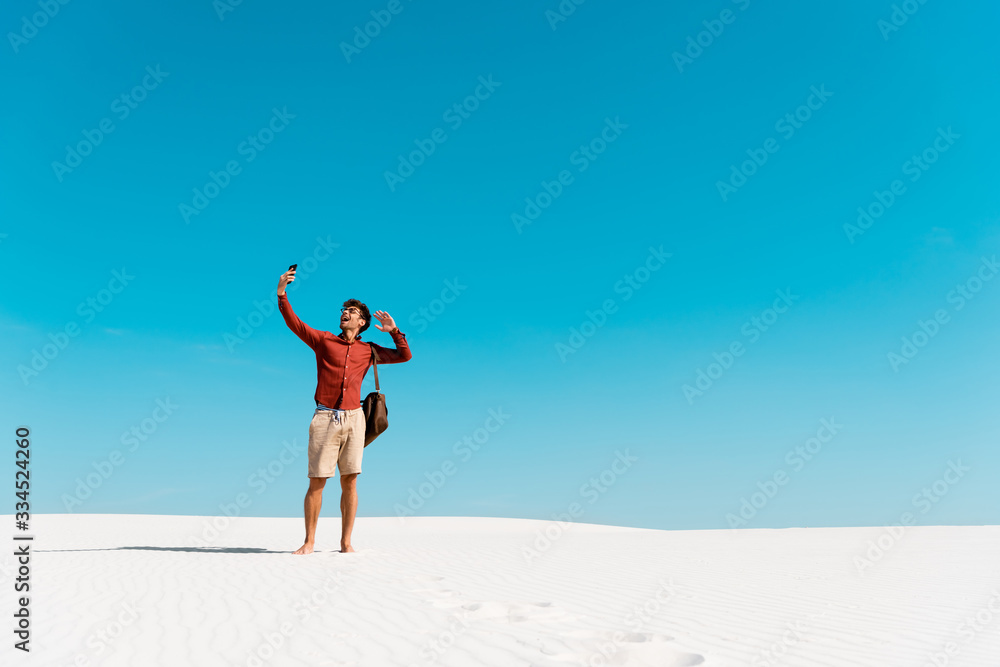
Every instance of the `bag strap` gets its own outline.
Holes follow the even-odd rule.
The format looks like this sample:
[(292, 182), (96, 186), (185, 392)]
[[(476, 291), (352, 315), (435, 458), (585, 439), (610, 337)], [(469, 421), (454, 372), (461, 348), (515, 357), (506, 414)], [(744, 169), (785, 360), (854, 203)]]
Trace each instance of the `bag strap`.
[(374, 375), (376, 392), (380, 392), (378, 376), (377, 363), (377, 354), (374, 347), (369, 343), (372, 354), (372, 361), (374, 369)]

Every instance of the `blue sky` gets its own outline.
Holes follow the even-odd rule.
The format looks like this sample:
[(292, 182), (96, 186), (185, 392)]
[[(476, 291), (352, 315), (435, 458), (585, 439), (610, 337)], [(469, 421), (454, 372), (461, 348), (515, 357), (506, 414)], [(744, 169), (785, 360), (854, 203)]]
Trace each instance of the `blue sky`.
[[(991, 280), (1000, 240), (996, 158), (1000, 142), (995, 3), (913, 5), (905, 23), (889, 2), (815, 6), (789, 2), (584, 3), (559, 21), (556, 1), (499, 5), (411, 0), (279, 6), (247, 1), (224, 10), (206, 0), (151, 6), (120, 2), (68, 3), (44, 18), (37, 3), (18, 0), (0, 12), (5, 34), (0, 263), (6, 289), (0, 305), (0, 395), (5, 433), (27, 424), (33, 432), (33, 511), (80, 512), (216, 514), (242, 492), (253, 500), (243, 514), (297, 517), (306, 483), (304, 453), (315, 382), (314, 355), (266, 305), (281, 272), (296, 261), (304, 268), (290, 302), (317, 329), (337, 328), (337, 307), (351, 296), (392, 314), (411, 344), (413, 361), (380, 372), (390, 411), (390, 430), (366, 451), (359, 515), (417, 514), (548, 518), (579, 502), (582, 521), (660, 528), (727, 528), (747, 501), (740, 527), (884, 525), (911, 511), (926, 525), (998, 522), (997, 332), (1000, 280)], [(844, 227), (884, 206), (862, 234)], [(483, 431), (491, 410), (509, 415), (494, 433)], [(391, 339), (372, 328), (366, 337), (386, 345)], [(122, 435), (146, 427), (138, 446)], [(455, 443), (483, 439), (478, 452)]]

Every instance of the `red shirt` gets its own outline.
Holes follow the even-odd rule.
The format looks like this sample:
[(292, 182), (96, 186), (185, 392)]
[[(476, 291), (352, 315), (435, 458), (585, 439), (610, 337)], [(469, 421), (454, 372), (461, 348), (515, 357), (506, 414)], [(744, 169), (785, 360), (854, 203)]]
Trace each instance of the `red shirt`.
[(412, 356), (404, 335), (398, 328), (391, 335), (396, 345), (395, 349), (386, 348), (373, 343), (363, 342), (357, 336), (353, 342), (348, 342), (339, 335), (313, 329), (301, 321), (291, 308), (286, 294), (278, 295), (278, 307), (290, 329), (314, 350), (317, 363), (317, 386), (314, 398), (319, 403), (331, 408), (352, 409), (361, 407), (361, 384), (371, 363), (371, 349), (375, 349), (379, 364), (401, 363), (409, 360)]

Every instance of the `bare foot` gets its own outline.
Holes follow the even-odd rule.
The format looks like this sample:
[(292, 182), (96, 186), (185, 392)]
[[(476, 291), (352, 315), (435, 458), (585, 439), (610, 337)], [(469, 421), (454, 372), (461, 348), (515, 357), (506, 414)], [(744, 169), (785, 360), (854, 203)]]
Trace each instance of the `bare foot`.
[(355, 551), (351, 545), (342, 543), (341, 546), (341, 553), (351, 553), (355, 552)]
[(304, 555), (313, 553), (314, 549), (314, 543), (306, 543), (292, 554), (297, 555)]

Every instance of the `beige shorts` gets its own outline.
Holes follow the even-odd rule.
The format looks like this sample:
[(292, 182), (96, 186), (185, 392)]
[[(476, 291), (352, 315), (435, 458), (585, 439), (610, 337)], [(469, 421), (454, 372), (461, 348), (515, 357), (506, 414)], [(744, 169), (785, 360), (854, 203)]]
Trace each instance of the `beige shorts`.
[(360, 473), (363, 453), (366, 425), (363, 409), (359, 407), (338, 413), (327, 410), (316, 410), (310, 424), (308, 452), (308, 477), (325, 478), (334, 476), (336, 467), (339, 467), (341, 476)]

